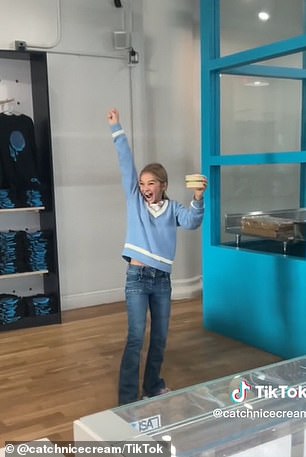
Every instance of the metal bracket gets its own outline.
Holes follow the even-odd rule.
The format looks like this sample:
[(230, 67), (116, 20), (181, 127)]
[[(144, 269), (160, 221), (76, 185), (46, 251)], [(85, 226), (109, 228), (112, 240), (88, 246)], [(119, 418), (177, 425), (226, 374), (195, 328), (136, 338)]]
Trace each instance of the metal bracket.
[(25, 41), (21, 40), (15, 40), (15, 50), (21, 51), (25, 51), (27, 48), (27, 43)]

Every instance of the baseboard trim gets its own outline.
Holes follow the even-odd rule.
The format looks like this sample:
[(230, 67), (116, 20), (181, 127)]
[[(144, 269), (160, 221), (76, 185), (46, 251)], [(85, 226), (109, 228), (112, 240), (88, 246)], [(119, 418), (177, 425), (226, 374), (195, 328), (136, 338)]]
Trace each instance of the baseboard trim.
[(119, 288), (117, 289), (106, 290), (83, 293), (67, 295), (62, 296), (61, 299), (62, 310), (66, 310), (75, 309), (97, 305), (122, 301), (124, 300), (124, 288)]
[[(62, 310), (68, 310), (81, 308), (103, 304), (117, 302), (125, 300), (124, 292), (124, 288), (117, 288), (119, 289), (114, 289), (67, 295), (62, 296), (61, 300), (62, 302)], [(197, 276), (192, 278), (180, 280), (172, 280), (172, 300), (187, 299), (191, 299), (200, 296), (202, 289), (202, 276)]]
[(202, 276), (196, 276), (196, 277), (180, 280), (172, 280), (172, 300), (185, 299), (189, 299), (196, 298), (200, 296), (202, 292)]

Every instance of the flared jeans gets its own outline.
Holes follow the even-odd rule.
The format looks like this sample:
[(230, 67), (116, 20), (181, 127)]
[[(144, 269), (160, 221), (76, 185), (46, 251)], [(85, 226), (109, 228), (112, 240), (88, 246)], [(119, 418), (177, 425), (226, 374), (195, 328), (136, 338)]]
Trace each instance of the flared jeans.
[(140, 359), (145, 337), (148, 308), (150, 312), (151, 322), (150, 333), (150, 342), (146, 362), (142, 387), (142, 394), (151, 397), (157, 395), (165, 386), (165, 382), (160, 376), (167, 340), (171, 306), (171, 285), (170, 274), (151, 267), (134, 265), (129, 265), (127, 271), (126, 284), (125, 288), (128, 319), (128, 332), (127, 341), (121, 362), (119, 382), (119, 404), (121, 405), (137, 401), (139, 396)]

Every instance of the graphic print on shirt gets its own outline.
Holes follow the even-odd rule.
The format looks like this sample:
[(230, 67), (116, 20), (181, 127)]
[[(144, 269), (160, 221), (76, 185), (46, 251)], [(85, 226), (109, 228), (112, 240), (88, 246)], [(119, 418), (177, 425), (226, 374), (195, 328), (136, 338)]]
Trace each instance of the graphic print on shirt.
[[(23, 114), (17, 115), (7, 115), (0, 112), (0, 175), (2, 188), (10, 189), (19, 193), (18, 197), (22, 205), (26, 204), (32, 206), (34, 201), (37, 201), (37, 206), (41, 206), (39, 200), (41, 196), (32, 195), (34, 191), (37, 194), (42, 191), (42, 185), (39, 160), (42, 154), (37, 150), (34, 124), (33, 120), (28, 116)], [(26, 192), (32, 194), (26, 196)]]
[(12, 159), (16, 162), (19, 154), (24, 151), (26, 143), (23, 135), (20, 131), (16, 130), (15, 130), (10, 134), (9, 147), (10, 155)]

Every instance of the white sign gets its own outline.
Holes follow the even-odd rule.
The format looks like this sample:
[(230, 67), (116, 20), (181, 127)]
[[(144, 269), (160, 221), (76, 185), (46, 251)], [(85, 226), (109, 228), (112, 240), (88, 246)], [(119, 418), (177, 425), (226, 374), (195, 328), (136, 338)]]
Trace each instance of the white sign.
[(154, 415), (156, 416), (152, 416), (130, 423), (130, 425), (138, 431), (138, 432), (143, 433), (150, 431), (155, 430), (161, 427), (161, 416), (159, 415)]

